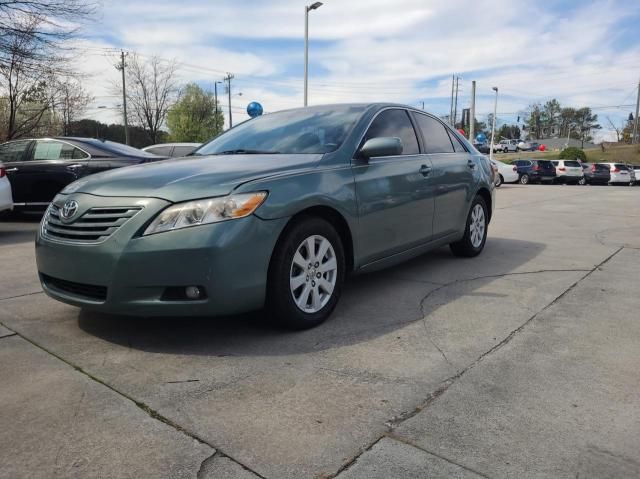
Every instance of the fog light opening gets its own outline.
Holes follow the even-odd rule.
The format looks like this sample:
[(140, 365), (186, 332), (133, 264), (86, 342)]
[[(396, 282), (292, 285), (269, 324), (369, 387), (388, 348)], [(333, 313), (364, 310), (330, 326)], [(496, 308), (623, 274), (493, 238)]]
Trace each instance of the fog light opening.
[(201, 289), (197, 286), (187, 286), (185, 289), (185, 296), (189, 299), (195, 300), (197, 299), (201, 299), (203, 295), (203, 293)]

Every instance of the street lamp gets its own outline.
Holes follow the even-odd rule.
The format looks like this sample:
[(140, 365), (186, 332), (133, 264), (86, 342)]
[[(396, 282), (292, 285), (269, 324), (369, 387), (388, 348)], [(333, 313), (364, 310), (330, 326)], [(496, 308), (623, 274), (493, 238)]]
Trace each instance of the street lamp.
[(498, 87), (491, 87), (493, 88), (491, 89), (495, 91), (495, 96), (494, 111), (492, 125), (491, 135), (490, 154), (490, 160), (493, 161), (494, 145), (494, 139), (496, 123), (497, 106), (498, 98)]
[(321, 2), (316, 2), (310, 5), (305, 6), (305, 36), (304, 47), (305, 51), (304, 58), (304, 105), (306, 108), (308, 101), (308, 24), (309, 12), (312, 10), (316, 10), (324, 4)]

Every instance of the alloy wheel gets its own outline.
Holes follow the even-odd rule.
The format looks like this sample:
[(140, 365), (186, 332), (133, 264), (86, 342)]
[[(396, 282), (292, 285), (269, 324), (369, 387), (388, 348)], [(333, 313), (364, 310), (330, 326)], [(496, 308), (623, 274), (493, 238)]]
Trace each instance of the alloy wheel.
[(320, 235), (311, 235), (300, 243), (293, 257), (290, 269), (290, 290), (295, 303), (299, 309), (306, 313), (315, 313), (321, 310), (330, 300), (336, 285), (338, 266), (334, 248), (328, 239)]
[(484, 236), (486, 227), (485, 214), (482, 205), (476, 204), (473, 209), (471, 213), (470, 230), (470, 237), (471, 243), (474, 248), (478, 248), (482, 243)]

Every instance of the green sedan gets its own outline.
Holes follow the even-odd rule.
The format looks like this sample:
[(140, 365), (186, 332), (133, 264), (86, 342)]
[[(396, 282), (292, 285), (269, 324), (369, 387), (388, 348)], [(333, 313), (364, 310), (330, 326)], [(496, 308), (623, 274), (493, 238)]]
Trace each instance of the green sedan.
[(244, 122), (200, 147), (192, 156), (103, 172), (72, 183), (56, 196), (43, 217), (36, 241), (37, 264), (43, 290), (54, 299), (90, 310), (137, 316), (208, 316), (227, 315), (265, 308), (272, 318), (294, 329), (313, 327), (328, 318), (338, 303), (346, 275), (384, 268), (448, 243), (456, 256), (476, 256), (483, 250), (494, 205), (494, 177), (489, 161), (458, 133), (432, 115), (398, 104), (349, 104), (301, 108), (269, 114)]

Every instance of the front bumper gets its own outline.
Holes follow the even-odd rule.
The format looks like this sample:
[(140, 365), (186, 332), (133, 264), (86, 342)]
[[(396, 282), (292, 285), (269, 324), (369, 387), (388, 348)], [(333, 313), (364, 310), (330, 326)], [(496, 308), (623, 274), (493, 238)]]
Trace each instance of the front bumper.
[[(288, 219), (263, 220), (253, 215), (245, 218), (150, 235), (141, 237), (141, 232), (156, 214), (170, 204), (160, 199), (148, 199), (142, 211), (122, 226), (105, 241), (95, 244), (82, 244), (51, 240), (39, 232), (36, 239), (36, 260), (44, 292), (55, 299), (91, 310), (138, 316), (180, 316), (227, 315), (258, 309), (264, 304), (269, 261), (277, 240)], [(103, 207), (132, 203), (140, 198), (102, 198), (81, 193), (53, 200), (60, 205), (71, 196), (80, 203)], [(167, 300), (165, 294), (168, 288), (181, 288), (192, 285), (204, 287), (207, 298), (196, 300)], [(67, 288), (60, 288), (46, 278), (106, 288), (105, 299), (97, 299)]]

